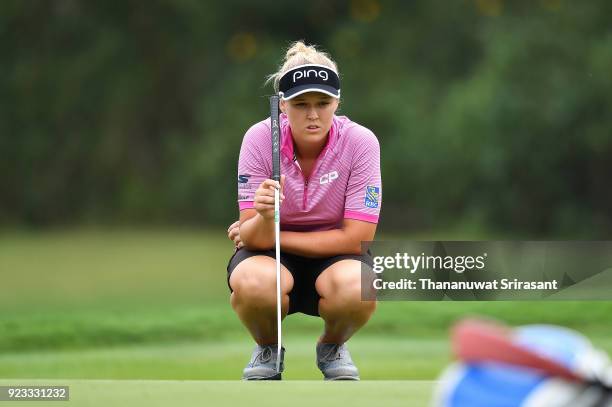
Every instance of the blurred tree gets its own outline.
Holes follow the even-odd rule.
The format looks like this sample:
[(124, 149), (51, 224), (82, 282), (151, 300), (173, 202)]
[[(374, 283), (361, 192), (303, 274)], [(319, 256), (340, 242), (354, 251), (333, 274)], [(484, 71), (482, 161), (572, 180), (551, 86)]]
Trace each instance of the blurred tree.
[(245, 129), (268, 114), (264, 77), (275, 70), (288, 43), (300, 38), (324, 46), (339, 62), (344, 95), (340, 112), (373, 129), (381, 141), (385, 192), (381, 229), (465, 228), (474, 226), (517, 234), (604, 237), (612, 224), (612, 191), (607, 187), (612, 125), (612, 29), (608, 21), (612, 4), (603, 0), (578, 3), (561, 0), (519, 1), (487, 0), (440, 1), (356, 0), (341, 2), (203, 2), (194, 0), (116, 1), (102, 2), (11, 0), (0, 3), (0, 45), (3, 51), (0, 67), (0, 224), (46, 225), (87, 222), (176, 223), (223, 226), (237, 216), (235, 181), (237, 155)]

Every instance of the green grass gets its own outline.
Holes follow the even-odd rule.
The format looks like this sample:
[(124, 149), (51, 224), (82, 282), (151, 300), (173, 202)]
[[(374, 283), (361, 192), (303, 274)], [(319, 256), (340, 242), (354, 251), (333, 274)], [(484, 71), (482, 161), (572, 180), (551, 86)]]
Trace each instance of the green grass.
[[(104, 407), (114, 405), (145, 406), (149, 407), (162, 406), (253, 406), (264, 405), (269, 407), (282, 406), (310, 407), (315, 406), (334, 406), (349, 402), (354, 407), (378, 405), (393, 407), (427, 406), (435, 383), (427, 381), (369, 381), (354, 382), (288, 381), (276, 382), (194, 381), (150, 381), (133, 380), (127, 381), (109, 380), (13, 381), (0, 380), (0, 385), (57, 385), (69, 386), (70, 402), (52, 402), (54, 406), (68, 405), (94, 407)], [(18, 406), (42, 406), (41, 402), (19, 402)]]
[[(181, 341), (216, 341), (249, 337), (226, 300), (215, 303), (203, 301), (178, 303), (165, 305), (129, 304), (118, 305), (112, 302), (104, 306), (77, 307), (73, 309), (65, 308), (28, 309), (17, 312), (0, 312), (0, 353), (48, 349), (69, 349), (130, 344), (163, 343)], [(483, 315), (495, 318), (514, 325), (532, 323), (549, 323), (572, 327), (593, 336), (604, 336), (609, 333), (612, 311), (611, 303), (604, 302), (526, 302), (522, 303), (504, 302), (382, 302), (369, 324), (358, 334), (363, 336), (409, 338), (446, 337), (449, 326), (455, 321), (463, 317), (473, 315)], [(300, 315), (288, 316), (284, 323), (285, 330), (296, 334), (314, 336), (322, 329), (321, 319)]]
[[(136, 379), (236, 379), (248, 358), (252, 342), (229, 306), (225, 267), (233, 249), (222, 231), (142, 231), (74, 230), (39, 233), (13, 232), (0, 233), (0, 378)], [(453, 322), (467, 315), (487, 315), (514, 325), (530, 323), (553, 323), (578, 329), (591, 337), (596, 344), (610, 352), (609, 327), (612, 322), (612, 302), (381, 302), (374, 317), (349, 345), (365, 379), (433, 379), (448, 360), (447, 331)], [(284, 324), (287, 349), (287, 380), (318, 379), (320, 374), (314, 365), (314, 342), (322, 327), (321, 319), (298, 315), (288, 317)]]
[[(141, 379), (222, 380), (238, 380), (254, 345), (243, 337), (230, 341), (204, 342), (184, 342), (138, 345), (126, 345), (112, 347), (54, 351), (32, 351), (0, 355), (0, 378)], [(445, 339), (438, 338), (404, 339), (361, 336), (351, 340), (350, 347), (355, 361), (361, 369), (363, 379), (370, 380), (395, 379), (434, 379), (450, 358)], [(309, 338), (288, 331), (284, 343), (286, 351), (284, 380), (321, 380), (321, 374), (315, 364), (315, 350), (316, 334)]]
[(1, 288), (0, 307), (3, 311), (36, 310), (52, 308), (66, 308), (71, 309), (94, 306), (172, 304), (186, 300), (197, 301), (218, 301), (226, 299), (225, 266), (233, 251), (231, 243), (225, 239), (222, 231), (208, 232), (184, 231), (136, 231), (80, 230), (33, 233), (0, 233), (0, 268), (3, 280)]

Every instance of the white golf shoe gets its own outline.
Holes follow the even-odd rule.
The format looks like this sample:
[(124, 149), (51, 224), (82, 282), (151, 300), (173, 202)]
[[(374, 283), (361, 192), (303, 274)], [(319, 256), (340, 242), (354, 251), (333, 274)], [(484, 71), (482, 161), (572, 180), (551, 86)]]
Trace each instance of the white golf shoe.
[(318, 343), (316, 348), (317, 358), (317, 365), (323, 374), (325, 380), (360, 380), (358, 370), (352, 360), (346, 344)]
[(243, 380), (281, 380), (282, 378), (281, 374), (284, 369), (284, 355), (285, 351), (284, 347), (281, 347), (281, 353), (280, 372), (276, 372), (277, 350), (277, 344), (259, 346), (258, 344), (253, 351), (251, 359), (243, 371)]

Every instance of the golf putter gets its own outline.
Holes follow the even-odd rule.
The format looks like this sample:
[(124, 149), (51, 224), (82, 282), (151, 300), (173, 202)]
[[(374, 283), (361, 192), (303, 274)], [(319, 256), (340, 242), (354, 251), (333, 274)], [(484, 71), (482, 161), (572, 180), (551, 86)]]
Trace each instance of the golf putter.
[[(282, 307), (281, 291), (280, 247), (280, 218), (279, 189), (275, 189), (274, 194), (274, 213), (275, 231), (276, 275), (277, 333), (277, 349), (276, 372), (280, 374), (280, 366), (282, 343), (282, 329), (281, 325), (282, 319), (281, 313)], [(271, 123), (273, 174), (272, 179), (280, 183), (280, 142), (279, 119), (279, 95), (270, 96), (270, 111)]]

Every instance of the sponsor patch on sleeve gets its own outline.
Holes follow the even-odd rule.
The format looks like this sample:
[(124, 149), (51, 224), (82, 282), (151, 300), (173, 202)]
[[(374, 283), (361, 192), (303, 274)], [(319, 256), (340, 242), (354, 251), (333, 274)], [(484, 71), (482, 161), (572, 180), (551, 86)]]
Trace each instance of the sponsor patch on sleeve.
[(252, 176), (249, 174), (239, 174), (238, 177), (238, 183), (242, 183), (243, 184), (247, 183), (249, 179)]
[(365, 202), (365, 206), (369, 208), (377, 208), (379, 204), (379, 195), (380, 190), (379, 187), (373, 186), (366, 186)]

